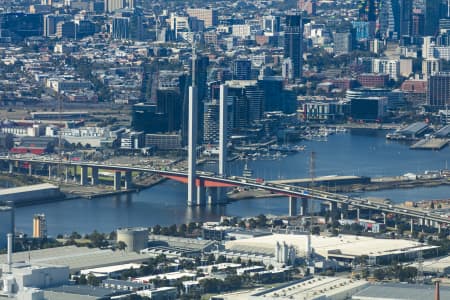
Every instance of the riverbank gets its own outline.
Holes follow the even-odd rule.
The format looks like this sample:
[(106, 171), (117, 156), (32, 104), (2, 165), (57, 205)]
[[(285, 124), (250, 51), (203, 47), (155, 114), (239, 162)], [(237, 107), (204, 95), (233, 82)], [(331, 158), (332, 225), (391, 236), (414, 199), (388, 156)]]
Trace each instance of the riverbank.
[(156, 175), (153, 175), (142, 178), (134, 183), (132, 188), (126, 189), (116, 190), (112, 190), (112, 186), (108, 185), (101, 185), (101, 184), (93, 186), (85, 185), (87, 186), (82, 186), (75, 183), (58, 183), (60, 187), (62, 192), (66, 195), (66, 199), (86, 198), (89, 199), (117, 195), (132, 193), (138, 192), (143, 189), (149, 188), (162, 182), (168, 179), (157, 175)]
[(34, 184), (38, 184), (44, 182), (38, 178), (20, 174), (18, 174), (0, 173), (0, 180), (1, 184), (0, 188), (6, 188), (15, 187)]

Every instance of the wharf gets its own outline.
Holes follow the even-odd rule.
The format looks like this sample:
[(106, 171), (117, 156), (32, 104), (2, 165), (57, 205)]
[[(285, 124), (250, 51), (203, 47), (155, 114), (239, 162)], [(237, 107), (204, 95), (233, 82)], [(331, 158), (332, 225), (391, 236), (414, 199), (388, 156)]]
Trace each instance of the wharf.
[(448, 143), (449, 141), (448, 139), (436, 138), (432, 138), (430, 139), (423, 139), (417, 142), (410, 147), (410, 149), (414, 149), (431, 150), (440, 150), (445, 147)]
[[(347, 129), (360, 129), (379, 130), (395, 130), (401, 128), (401, 124), (385, 123), (343, 123), (345, 124), (330, 125), (327, 127), (339, 127)], [(307, 125), (312, 128), (321, 127), (324, 125), (322, 124), (309, 124), (311, 125)]]

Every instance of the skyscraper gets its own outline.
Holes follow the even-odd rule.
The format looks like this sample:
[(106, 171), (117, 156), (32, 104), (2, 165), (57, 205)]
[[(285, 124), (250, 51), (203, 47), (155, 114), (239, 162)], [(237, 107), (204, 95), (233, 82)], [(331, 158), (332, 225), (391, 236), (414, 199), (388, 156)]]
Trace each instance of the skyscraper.
[(244, 131), (250, 127), (255, 121), (259, 121), (262, 117), (263, 113), (264, 91), (259, 88), (256, 80), (236, 80), (227, 82), (228, 88), (228, 97), (231, 97), (233, 102), (232, 125), (234, 131)]
[(280, 17), (278, 16), (271, 15), (269, 16), (264, 16), (262, 22), (262, 27), (265, 32), (272, 33), (274, 34), (279, 32), (280, 30)]
[(238, 59), (233, 62), (233, 79), (236, 80), (250, 80), (251, 78), (251, 61), (247, 59)]
[(200, 20), (204, 21), (204, 23), (205, 27), (212, 27), (218, 25), (218, 19), (217, 10), (210, 8), (188, 8), (187, 10), (187, 14), (191, 17), (195, 17)]
[(126, 3), (125, 2), (124, 0), (104, 0), (104, 11), (108, 13), (114, 12), (116, 10), (124, 8)]
[(350, 53), (353, 49), (353, 46), (352, 33), (347, 31), (345, 32), (336, 32), (333, 34), (334, 46), (334, 53), (337, 55)]
[[(195, 85), (196, 89), (196, 94), (197, 108), (196, 108), (198, 112), (197, 117), (197, 124), (203, 124), (204, 112), (204, 105), (207, 99), (208, 95), (207, 74), (209, 63), (209, 59), (207, 56), (197, 55), (195, 62), (195, 66), (191, 75), (191, 79), (192, 85)], [(199, 144), (202, 142), (203, 134), (203, 126), (199, 126), (197, 136)], [(186, 102), (183, 111), (183, 115), (186, 120), (188, 110), (186, 105), (187, 101)], [(187, 129), (187, 121), (182, 121), (186, 126)]]
[(158, 113), (164, 114), (167, 119), (167, 131), (172, 132), (177, 131), (181, 129), (182, 109), (182, 96), (179, 92), (178, 88), (162, 88), (157, 90), (157, 105)]
[(413, 4), (413, 0), (400, 0), (400, 36), (408, 36), (412, 35), (412, 16)]
[(440, 6), (440, 0), (425, 0), (425, 15), (424, 34), (429, 36), (433, 36), (437, 34), (438, 32), (439, 26), (440, 10), (439, 12)]
[(292, 14), (287, 14), (285, 23), (284, 44), (284, 58), (291, 58), (293, 69), (293, 79), (297, 81), (301, 80), (302, 74), (302, 58), (303, 52), (302, 45), (303, 33), (302, 18), (299, 13), (294, 13)]
[(393, 39), (397, 39), (400, 33), (400, 4), (398, 0), (385, 0), (380, 4), (378, 18), (378, 26), (379, 34), (387, 38)]
[(46, 238), (47, 236), (47, 228), (46, 219), (44, 214), (35, 214), (33, 218), (33, 238)]
[(216, 144), (218, 142), (219, 138), (219, 103), (215, 100), (205, 104), (204, 121), (204, 138), (203, 136), (204, 143), (212, 144)]
[(430, 76), (428, 80), (427, 101), (428, 105), (435, 107), (442, 108), (446, 106), (450, 105), (450, 72), (439, 72)]

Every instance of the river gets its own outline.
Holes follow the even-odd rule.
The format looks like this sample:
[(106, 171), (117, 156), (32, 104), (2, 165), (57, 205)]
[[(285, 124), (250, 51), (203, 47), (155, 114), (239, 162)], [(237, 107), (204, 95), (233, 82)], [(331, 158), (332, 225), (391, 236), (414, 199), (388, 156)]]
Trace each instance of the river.
[[(119, 227), (136, 226), (152, 226), (156, 224), (167, 225), (193, 221), (217, 221), (221, 215), (253, 216), (261, 213), (279, 215), (287, 214), (287, 199), (282, 197), (244, 200), (217, 207), (187, 208), (186, 203), (186, 185), (171, 181), (166, 181), (161, 184), (137, 193), (91, 199), (72, 200), (43, 204), (38, 206), (22, 207), (16, 209), (16, 230), (31, 233), (33, 213), (45, 213), (47, 220), (48, 234), (54, 236), (59, 233), (70, 233), (74, 231), (87, 234), (95, 229), (102, 232), (109, 232)], [(315, 151), (315, 176), (334, 175), (394, 176), (410, 172), (417, 173), (445, 168), (450, 156), (449, 146), (440, 151), (430, 151), (410, 150), (406, 144), (384, 140), (385, 131), (353, 130), (349, 133), (329, 136), (327, 142), (305, 141), (306, 150), (279, 160), (252, 160), (247, 163), (254, 172), (254, 176), (269, 179), (309, 177), (309, 160), (311, 151)], [(450, 186), (438, 186), (440, 187), (390, 190), (366, 192), (358, 195), (389, 198), (394, 202), (413, 200), (446, 199), (450, 198)], [(230, 163), (229, 170), (231, 174), (241, 175), (244, 164), (243, 160)], [(206, 169), (213, 169), (215, 165), (205, 165)]]

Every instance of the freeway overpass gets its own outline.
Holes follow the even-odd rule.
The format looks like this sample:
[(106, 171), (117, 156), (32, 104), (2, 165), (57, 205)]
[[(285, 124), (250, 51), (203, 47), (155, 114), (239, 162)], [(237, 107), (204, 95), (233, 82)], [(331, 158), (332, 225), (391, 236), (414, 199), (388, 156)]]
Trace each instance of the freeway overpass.
[[(338, 203), (342, 207), (352, 206), (358, 209), (369, 209), (386, 213), (390, 213), (411, 218), (411, 226), (413, 226), (413, 219), (418, 219), (421, 224), (434, 225), (440, 230), (442, 226), (448, 226), (450, 223), (450, 218), (446, 216), (433, 213), (386, 203), (372, 202), (363, 198), (354, 197), (308, 188), (281, 183), (273, 182), (267, 182), (260, 179), (255, 179), (237, 176), (222, 177), (210, 172), (197, 171), (196, 184), (198, 188), (209, 188), (232, 187), (241, 186), (265, 190), (277, 194), (286, 195), (289, 199), (290, 214), (295, 215), (297, 211), (296, 206), (297, 198), (302, 199), (302, 209), (306, 203), (305, 199), (324, 201), (331, 203), (331, 207), (337, 208)], [(14, 162), (18, 162), (27, 163), (29, 167), (34, 164), (44, 164), (50, 167), (60, 164), (65, 167), (81, 167), (81, 185), (87, 184), (87, 168), (93, 168), (92, 176), (98, 175), (98, 169), (114, 171), (116, 175), (124, 172), (130, 175), (132, 171), (139, 172), (146, 172), (155, 174), (181, 182), (187, 183), (187, 172), (174, 170), (163, 170), (134, 165), (125, 165), (121, 164), (109, 165), (97, 162), (81, 161), (62, 161), (43, 157), (35, 158), (8, 156), (0, 156), (0, 160), (9, 163), (11, 173)], [(126, 176), (129, 180), (131, 176)]]

